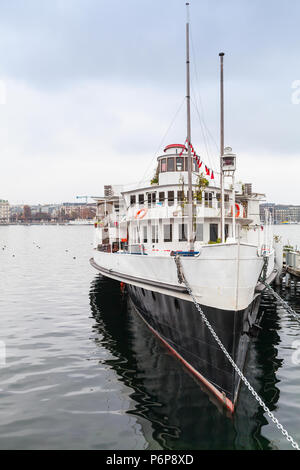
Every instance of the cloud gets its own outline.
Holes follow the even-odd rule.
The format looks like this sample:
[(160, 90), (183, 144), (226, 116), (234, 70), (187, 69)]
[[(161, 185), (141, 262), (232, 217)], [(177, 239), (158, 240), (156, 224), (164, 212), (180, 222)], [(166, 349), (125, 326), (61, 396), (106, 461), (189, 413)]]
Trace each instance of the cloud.
[[(6, 104), (0, 106), (0, 148), (2, 161), (1, 196), (13, 201), (41, 202), (71, 200), (78, 194), (102, 193), (103, 184), (139, 181), (152, 175), (157, 155), (167, 143), (184, 141), (186, 135), (185, 106), (182, 102), (185, 94), (185, 6), (181, 0), (105, 1), (99, 0), (54, 0), (48, 3), (37, 0), (2, 0), (1, 5), (0, 79), (6, 83)], [(225, 50), (225, 141), (238, 153), (241, 175), (259, 182), (261, 192), (265, 191), (259, 168), (268, 176), (272, 169), (272, 181), (281, 182), (282, 198), (298, 199), (290, 183), (299, 170), (297, 157), (299, 153), (298, 130), (300, 107), (291, 103), (292, 83), (300, 77), (298, 58), (298, 21), (300, 6), (296, 1), (285, 4), (281, 1), (207, 0), (201, 2), (191, 2), (191, 64), (193, 101), (198, 105), (192, 109), (192, 141), (210, 167), (218, 168), (219, 122), (219, 51)], [(282, 168), (289, 170), (290, 178), (282, 179)], [(165, 135), (180, 107), (176, 120)], [(202, 107), (196, 97), (201, 93)], [(279, 197), (270, 187), (269, 194)], [(251, 171), (258, 165), (258, 173)]]

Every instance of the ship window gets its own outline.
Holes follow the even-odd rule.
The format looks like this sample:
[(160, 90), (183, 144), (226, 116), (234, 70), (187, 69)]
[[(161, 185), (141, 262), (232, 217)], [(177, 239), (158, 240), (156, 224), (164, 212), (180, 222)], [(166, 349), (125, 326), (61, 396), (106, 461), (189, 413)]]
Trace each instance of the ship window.
[(196, 228), (195, 239), (197, 241), (203, 241), (203, 224), (196, 224)]
[(166, 158), (163, 158), (161, 161), (161, 172), (166, 172), (167, 170), (166, 162)]
[(168, 205), (170, 206), (174, 205), (174, 191), (168, 191)]
[(174, 171), (174, 158), (172, 157), (173, 158), (168, 158), (167, 161), (167, 171)]
[(148, 207), (151, 207), (151, 193), (148, 193), (147, 197), (148, 201)]
[(212, 242), (216, 242), (218, 238), (218, 224), (210, 224), (210, 241)]
[(224, 199), (225, 202), (229, 202), (229, 195), (227, 194), (225, 194)]
[(142, 205), (144, 204), (144, 194), (139, 194), (138, 199), (139, 197), (139, 204)]
[(177, 191), (177, 198), (178, 202), (183, 202), (184, 198), (184, 191)]
[(177, 157), (176, 160), (176, 170), (179, 171), (183, 171), (184, 168), (183, 163), (183, 159), (184, 161), (183, 157)]
[(156, 193), (154, 193), (156, 192), (152, 193), (152, 203), (155, 204), (156, 202)]
[(193, 162), (193, 171), (195, 172), (199, 172), (199, 168), (196, 160), (194, 157)]
[(159, 192), (159, 201), (162, 205), (164, 204), (165, 194), (164, 192)]
[(187, 157), (183, 160), (185, 160), (185, 171), (188, 171), (188, 162), (189, 158)]
[(171, 242), (172, 240), (172, 225), (170, 224), (165, 224), (163, 225), (164, 235), (164, 242)]
[(158, 226), (156, 225), (152, 225), (152, 243), (158, 243)]
[(130, 205), (134, 205), (136, 202), (136, 195), (131, 195), (130, 198)]
[(212, 193), (205, 192), (205, 207), (210, 207), (211, 209), (212, 205)]
[(180, 224), (178, 225), (179, 229), (179, 241), (187, 241), (187, 224)]
[(143, 243), (147, 243), (148, 239), (147, 238), (147, 226), (144, 226), (143, 229)]
[(225, 239), (227, 239), (229, 234), (229, 224), (225, 224)]
[[(192, 198), (193, 200), (196, 196), (195, 192), (193, 190), (192, 192)], [(187, 199), (189, 202), (189, 191), (187, 191)]]

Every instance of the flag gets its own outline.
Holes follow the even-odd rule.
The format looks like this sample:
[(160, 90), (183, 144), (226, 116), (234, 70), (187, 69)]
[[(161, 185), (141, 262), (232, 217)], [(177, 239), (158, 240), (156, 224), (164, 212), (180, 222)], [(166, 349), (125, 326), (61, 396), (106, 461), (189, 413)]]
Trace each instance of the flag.
[(214, 174), (212, 169), (211, 174), (211, 179), (214, 179)]

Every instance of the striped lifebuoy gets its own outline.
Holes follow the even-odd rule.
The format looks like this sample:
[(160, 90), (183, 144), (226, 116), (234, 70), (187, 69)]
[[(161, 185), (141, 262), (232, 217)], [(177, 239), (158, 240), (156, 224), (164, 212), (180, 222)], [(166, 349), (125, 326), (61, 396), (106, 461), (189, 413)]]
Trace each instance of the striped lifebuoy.
[(140, 219), (144, 218), (147, 213), (147, 209), (145, 208), (143, 208), (138, 211), (137, 212), (135, 216), (135, 219)]
[[(245, 208), (236, 203), (235, 206), (235, 216), (236, 218), (240, 217), (241, 207), (243, 208), (243, 213), (242, 217), (245, 218)], [(233, 207), (231, 207), (231, 212), (230, 214), (232, 217), (233, 213)]]

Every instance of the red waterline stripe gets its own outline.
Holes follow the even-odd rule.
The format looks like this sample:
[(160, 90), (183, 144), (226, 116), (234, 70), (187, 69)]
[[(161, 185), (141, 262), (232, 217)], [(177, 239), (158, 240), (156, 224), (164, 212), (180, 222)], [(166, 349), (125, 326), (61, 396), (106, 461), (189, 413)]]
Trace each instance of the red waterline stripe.
[(215, 394), (218, 399), (222, 402), (231, 413), (234, 413), (234, 404), (226, 397), (221, 394), (217, 388), (216, 388), (206, 379), (192, 366), (173, 348), (169, 344), (169, 343), (160, 336), (149, 324), (142, 316), (137, 310), (136, 310), (139, 315), (149, 328), (161, 341), (171, 352), (173, 354), (181, 361), (190, 372), (203, 382), (210, 391)]

